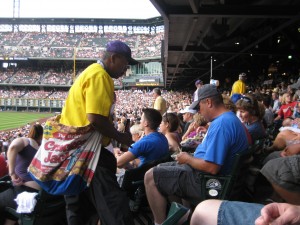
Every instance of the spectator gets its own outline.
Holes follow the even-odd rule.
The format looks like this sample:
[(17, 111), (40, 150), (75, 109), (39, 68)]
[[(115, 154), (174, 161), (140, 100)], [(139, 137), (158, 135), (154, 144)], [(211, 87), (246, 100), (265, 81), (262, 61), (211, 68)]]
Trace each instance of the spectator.
[(3, 154), (4, 152), (0, 154), (0, 178), (6, 175), (8, 175), (8, 169), (5, 157), (5, 154)]
[(185, 109), (181, 110), (180, 113), (183, 114), (183, 121), (185, 124), (182, 132), (184, 135), (187, 131), (190, 125), (193, 121), (193, 117), (197, 112), (196, 110), (192, 109), (190, 109), (190, 106), (186, 106)]
[[(197, 200), (201, 200), (201, 182), (196, 182), (195, 178), (203, 172), (214, 174), (227, 174), (230, 169), (236, 153), (246, 151), (248, 144), (246, 133), (244, 127), (234, 113), (227, 110), (224, 105), (222, 96), (214, 85), (204, 85), (198, 93), (200, 108), (200, 112), (207, 120), (211, 122), (209, 129), (202, 143), (197, 147), (193, 157), (185, 152), (178, 153), (177, 162), (162, 164), (151, 169), (146, 173), (144, 183), (145, 181), (146, 192), (150, 207), (154, 216), (154, 220), (156, 224), (161, 224), (166, 218), (167, 197), (174, 195), (180, 198)], [(180, 188), (185, 187), (185, 189)]]
[(294, 109), (293, 118), (300, 118), (300, 100), (298, 100)]
[(288, 93), (284, 93), (282, 99), (282, 105), (279, 110), (278, 112), (278, 116), (274, 119), (276, 120), (280, 120), (285, 119), (289, 117), (292, 117), (293, 113), (293, 111), (297, 103), (295, 100), (294, 103), (291, 99), (292, 96)]
[(192, 216), (190, 224), (193, 225), (218, 225), (229, 224), (234, 225), (241, 224), (241, 220), (243, 225), (267, 225), (271, 224), (282, 225), (296, 225), (300, 223), (300, 206), (284, 203), (272, 203), (264, 206), (264, 205), (252, 203), (240, 202), (234, 202), (215, 200), (206, 200), (199, 204), (196, 208)]
[(274, 122), (274, 112), (273, 114), (272, 109), (270, 105), (271, 99), (269, 95), (265, 94), (262, 97), (262, 103), (264, 106), (265, 110), (263, 118), (263, 123), (265, 124), (265, 128), (272, 126)]
[(235, 103), (237, 102), (234, 103), (229, 96), (222, 94), (223, 100), (223, 102), (226, 108), (231, 111), (235, 113), (236, 113), (237, 110), (236, 107)]
[(162, 121), (159, 127), (160, 127), (160, 132), (164, 134), (166, 137), (168, 141), (169, 149), (169, 151), (173, 153), (178, 151), (180, 148), (181, 137), (180, 136), (178, 132), (179, 126), (179, 120), (176, 114), (174, 113), (165, 113), (162, 118)]
[(236, 104), (236, 106), (241, 120), (244, 124), (248, 130), (252, 138), (253, 143), (256, 140), (263, 138), (266, 136), (265, 130), (262, 124), (262, 120), (263, 116), (260, 109), (259, 104), (255, 97), (252, 95), (244, 95)]
[(194, 109), (196, 108), (197, 110), (198, 104), (197, 105), (198, 100), (198, 93), (199, 89), (203, 86), (203, 81), (199, 80), (198, 79), (195, 83), (196, 89), (193, 95), (193, 101), (190, 107), (190, 109)]
[(158, 88), (154, 88), (153, 91), (153, 95), (155, 99), (153, 108), (159, 111), (161, 114), (162, 116), (167, 110), (167, 103), (165, 99), (161, 96), (161, 90)]
[[(208, 225), (239, 224), (242, 219), (244, 225), (256, 224), (282, 224), (280, 225), (296, 224), (300, 223), (299, 211), (299, 207), (298, 207), (283, 203), (272, 203), (273, 205), (264, 206), (260, 204), (237, 202), (214, 200), (207, 200), (198, 205), (191, 220), (191, 225), (204, 224)], [(300, 155), (275, 159), (270, 161), (263, 167), (262, 172), (265, 177), (270, 181), (275, 190), (286, 202), (291, 204), (300, 205), (300, 193), (299, 189), (300, 175), (299, 169), (300, 165)], [(280, 212), (277, 211), (279, 207), (284, 210)], [(265, 212), (268, 209), (275, 213)], [(280, 221), (280, 215), (285, 215), (282, 219)], [(277, 219), (278, 223), (274, 223), (273, 219)], [(262, 209), (262, 217), (260, 217), (260, 212)]]
[(145, 108), (143, 112), (141, 119), (141, 124), (144, 134), (143, 138), (142, 138), (129, 148), (129, 150), (117, 158), (117, 168), (124, 168), (128, 163), (136, 158), (139, 158), (139, 164), (135, 166), (140, 166), (150, 161), (159, 159), (163, 157), (168, 154), (168, 142), (165, 136), (156, 131), (158, 127), (161, 122), (162, 118), (160, 114), (157, 110), (149, 108)]
[[(43, 131), (43, 127), (40, 125), (33, 125), (31, 128), (27, 138), (26, 137), (22, 137), (14, 139), (10, 145), (7, 153), (9, 173), (14, 186), (0, 193), (0, 214), (4, 216), (4, 207), (10, 207), (16, 210), (17, 205), (14, 199), (16, 198), (18, 194), (25, 191), (30, 192), (37, 192), (40, 190), (40, 186), (34, 181), (32, 179), (27, 170), (29, 165), (30, 164), (40, 145), (42, 140)], [(7, 218), (7, 224), (16, 224), (16, 219), (11, 218)]]
[(189, 126), (188, 130), (186, 132), (183, 136), (182, 139), (184, 140), (188, 138), (193, 138), (198, 135), (199, 135), (200, 131), (203, 135), (207, 132), (208, 126), (208, 124), (206, 120), (201, 114), (197, 113), (193, 116), (193, 121)]
[(283, 124), (286, 124), (286, 126), (281, 128), (280, 131), (273, 142), (273, 144), (269, 147), (265, 149), (270, 152), (273, 151), (280, 151), (284, 149), (286, 147), (292, 144), (295, 144), (300, 143), (300, 119), (295, 119), (293, 120), (289, 118), (288, 118), (283, 121)]
[(272, 95), (273, 105), (272, 110), (274, 114), (277, 114), (280, 108), (281, 104), (279, 100), (279, 96), (278, 91), (276, 88), (274, 91), (273, 89)]
[(242, 95), (246, 93), (246, 86), (245, 82), (247, 78), (247, 75), (245, 73), (241, 73), (240, 75), (239, 73), (239, 80), (234, 83), (232, 87), (231, 96), (230, 94), (231, 98), (234, 94), (242, 94)]
[[(140, 140), (144, 134), (143, 127), (140, 125), (142, 124), (134, 124), (134, 125), (130, 127), (130, 132), (132, 136), (132, 139), (134, 143), (130, 146), (134, 146), (134, 144)], [(120, 188), (122, 185), (125, 172), (125, 167), (120, 169), (118, 167), (117, 169), (117, 173), (116, 173), (118, 184), (119, 182)], [(126, 169), (136, 168), (140, 163), (140, 162), (139, 158), (136, 158), (128, 163), (128, 165), (126, 165)], [(121, 151), (120, 148), (114, 148), (114, 152), (115, 156), (117, 159), (118, 160), (124, 152)], [(118, 163), (117, 164), (118, 166)]]

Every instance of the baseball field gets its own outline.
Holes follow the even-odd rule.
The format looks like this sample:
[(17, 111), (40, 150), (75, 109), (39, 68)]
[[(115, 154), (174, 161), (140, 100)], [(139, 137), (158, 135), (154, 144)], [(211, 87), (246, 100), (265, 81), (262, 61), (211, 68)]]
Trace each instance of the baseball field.
[(33, 123), (33, 122), (41, 120), (41, 119), (50, 117), (54, 115), (53, 113), (41, 113), (21, 112), (10, 112), (6, 111), (4, 112), (0, 112), (0, 131), (3, 130), (7, 130), (22, 127), (26, 125), (28, 123)]

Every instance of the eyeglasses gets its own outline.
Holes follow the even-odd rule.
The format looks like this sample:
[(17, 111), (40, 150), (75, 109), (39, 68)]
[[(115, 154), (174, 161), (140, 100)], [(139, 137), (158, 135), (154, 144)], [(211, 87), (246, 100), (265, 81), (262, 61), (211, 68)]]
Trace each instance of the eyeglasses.
[(253, 102), (252, 101), (249, 97), (243, 96), (242, 95), (241, 100), (249, 103), (252, 105), (253, 105)]

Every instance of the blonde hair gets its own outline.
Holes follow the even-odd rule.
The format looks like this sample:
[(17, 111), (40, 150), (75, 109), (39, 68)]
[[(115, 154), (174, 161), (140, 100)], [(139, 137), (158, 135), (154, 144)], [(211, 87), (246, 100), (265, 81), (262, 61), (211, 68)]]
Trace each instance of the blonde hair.
[(289, 96), (293, 97), (289, 94), (291, 93), (284, 93), (282, 97), (282, 101), (281, 101), (283, 105), (288, 103), (286, 101), (287, 96)]
[(134, 125), (130, 127), (130, 133), (133, 134), (139, 134), (140, 137), (143, 133), (142, 126), (139, 124), (134, 124)]
[(201, 114), (197, 113), (193, 116), (193, 118), (194, 122), (200, 126), (206, 126), (208, 122), (207, 121)]
[(236, 106), (230, 98), (229, 96), (225, 95), (222, 94), (223, 100), (224, 105), (226, 109), (230, 110), (235, 113), (236, 113), (237, 109)]

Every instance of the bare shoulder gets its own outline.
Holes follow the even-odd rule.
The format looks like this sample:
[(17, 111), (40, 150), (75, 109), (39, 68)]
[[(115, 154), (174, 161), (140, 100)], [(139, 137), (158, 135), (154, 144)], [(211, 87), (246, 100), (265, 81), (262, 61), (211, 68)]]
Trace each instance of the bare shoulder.
[(21, 138), (17, 138), (12, 141), (10, 145), (10, 148), (15, 148), (17, 150), (21, 151), (24, 147), (28, 145), (29, 141), (28, 139), (24, 137), (19, 137)]

